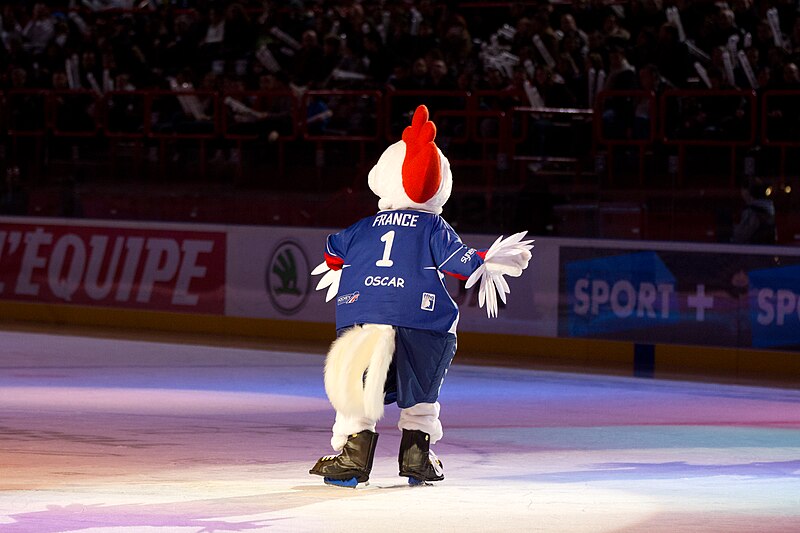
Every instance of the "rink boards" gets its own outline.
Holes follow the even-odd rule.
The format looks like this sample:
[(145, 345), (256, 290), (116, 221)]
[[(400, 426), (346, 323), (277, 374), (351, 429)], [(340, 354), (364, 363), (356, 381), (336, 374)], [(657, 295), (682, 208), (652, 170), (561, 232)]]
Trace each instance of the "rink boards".
[[(630, 368), (639, 375), (656, 375), (662, 372), (697, 372), (731, 376), (780, 377), (800, 376), (800, 250), (789, 247), (762, 247), (685, 243), (537, 238), (530, 267), (521, 278), (510, 279), (511, 294), (497, 319), (489, 319), (477, 303), (477, 292), (448, 277), (449, 292), (460, 307), (460, 348), (487, 353), (542, 357), (570, 363)], [(321, 262), (327, 230), (290, 227), (264, 227), (27, 218), (0, 218), (0, 315), (3, 319), (311, 340), (331, 340), (335, 302), (326, 303), (310, 272)], [(462, 235), (465, 244), (486, 249), (496, 236)]]

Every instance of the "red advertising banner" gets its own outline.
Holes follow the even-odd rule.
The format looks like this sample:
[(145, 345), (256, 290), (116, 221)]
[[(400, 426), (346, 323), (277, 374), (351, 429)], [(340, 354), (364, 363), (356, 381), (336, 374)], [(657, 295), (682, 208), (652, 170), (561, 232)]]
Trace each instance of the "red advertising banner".
[(34, 302), (64, 303), (158, 310), (223, 314), (225, 307), (225, 278), (226, 236), (224, 232), (169, 230), (99, 226), (76, 226), (41, 224), (5, 224), (0, 224), (0, 299)]

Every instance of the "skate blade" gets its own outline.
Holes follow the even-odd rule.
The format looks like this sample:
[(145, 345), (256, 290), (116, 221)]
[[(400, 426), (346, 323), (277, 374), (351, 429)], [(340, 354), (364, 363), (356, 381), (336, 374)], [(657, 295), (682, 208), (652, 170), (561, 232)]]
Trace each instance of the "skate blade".
[(411, 486), (433, 486), (432, 484), (424, 480), (421, 480), (417, 478), (413, 477), (409, 477), (408, 480), (408, 485)]
[[(325, 484), (335, 486), (349, 488), (356, 488), (358, 484), (357, 478), (353, 477), (349, 479), (343, 480), (333, 479), (328, 477), (324, 477), (323, 480)], [(363, 484), (368, 485), (368, 481)]]

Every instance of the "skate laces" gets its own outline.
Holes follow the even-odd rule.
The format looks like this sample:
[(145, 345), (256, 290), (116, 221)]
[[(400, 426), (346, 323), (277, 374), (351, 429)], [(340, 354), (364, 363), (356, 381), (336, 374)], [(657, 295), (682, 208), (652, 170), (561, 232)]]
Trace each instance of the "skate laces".
[(322, 457), (321, 460), (323, 461), (327, 461), (334, 460), (341, 454), (335, 454), (331, 455), (327, 455)]

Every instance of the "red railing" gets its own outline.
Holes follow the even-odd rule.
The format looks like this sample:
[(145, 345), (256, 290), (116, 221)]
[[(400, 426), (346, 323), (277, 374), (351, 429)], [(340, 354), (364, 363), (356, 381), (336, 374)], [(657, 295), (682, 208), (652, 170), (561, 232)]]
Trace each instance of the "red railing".
[[(410, 118), (418, 105), (425, 104), (430, 108), (433, 113), (445, 110), (463, 110), (469, 108), (470, 93), (465, 91), (441, 91), (419, 90), (387, 90), (384, 96), (385, 105), (383, 111), (385, 127), (385, 137), (387, 141), (394, 142), (400, 139), (404, 127), (410, 124)], [(443, 105), (432, 107), (431, 101), (438, 102)]]
[[(236, 128), (227, 98), (247, 100), (241, 103), (258, 114), (270, 99), (283, 98), (290, 102), (291, 111), (286, 130), (277, 131), (279, 142), (300, 139), (314, 143), (321, 149), (327, 143), (347, 141), (360, 143), (362, 163), (364, 159), (363, 144), (394, 142), (408, 122), (407, 114), (421, 103), (428, 103), (434, 118), (441, 122), (440, 138), (454, 144), (473, 144), (482, 150), (471, 152), (463, 164), (501, 167), (504, 156), (523, 164), (539, 156), (524, 153), (523, 146), (531, 134), (531, 121), (543, 117), (554, 118), (565, 123), (593, 120), (593, 142), (609, 149), (607, 155), (613, 159), (613, 147), (620, 145), (637, 146), (640, 151), (639, 177), (643, 180), (644, 150), (660, 143), (678, 148), (678, 178), (683, 178), (687, 146), (714, 146), (730, 148), (731, 183), (734, 179), (737, 149), (754, 145), (759, 138), (764, 145), (780, 148), (780, 173), (784, 174), (788, 148), (800, 146), (800, 134), (778, 135), (769, 113), (779, 107), (780, 98), (800, 98), (800, 91), (766, 91), (759, 101), (753, 91), (669, 90), (657, 97), (645, 91), (600, 92), (594, 109), (561, 109), (514, 106), (514, 101), (524, 101), (519, 93), (512, 91), (389, 91), (309, 91), (299, 98), (289, 91), (221, 93), (209, 91), (112, 91), (102, 95), (86, 90), (67, 90), (11, 89), (0, 98), (0, 125), (15, 145), (19, 138), (30, 137), (41, 143), (50, 135), (60, 137), (86, 137), (99, 136), (140, 141), (152, 139), (162, 144), (177, 140), (194, 140), (202, 143), (215, 139), (258, 142), (261, 131)], [(736, 135), (720, 136), (718, 132), (681, 130), (678, 111), (696, 104), (700, 110), (704, 102), (721, 102), (724, 98), (740, 102)], [(644, 100), (650, 121), (638, 137), (628, 127), (621, 136), (610, 135), (603, 128), (602, 116), (612, 98), (625, 98), (631, 107)], [(64, 121), (68, 113), (73, 113), (78, 106), (85, 120), (79, 128)], [(497, 136), (487, 134), (481, 128), (481, 121), (497, 122)], [(313, 118), (321, 114), (329, 123), (328, 128), (316, 128)], [(358, 114), (364, 118), (357, 129), (352, 129), (352, 119)], [(315, 111), (314, 101), (323, 101), (326, 105)], [(80, 100), (80, 106), (69, 105)]]
[[(380, 91), (336, 90), (311, 90), (304, 93), (301, 99), (300, 111), (301, 117), (299, 121), (302, 139), (315, 143), (315, 163), (319, 179), (321, 170), (326, 164), (325, 143), (356, 142), (359, 152), (359, 164), (362, 168), (366, 166), (366, 152), (365, 143), (376, 143), (381, 139), (383, 96)], [(355, 172), (353, 186), (357, 188), (363, 183), (356, 179)]]
[(0, 91), (0, 135), (5, 135), (7, 131), (7, 123), (6, 110), (7, 108), (5, 98), (6, 100), (6, 96), (4, 91)]
[[(47, 104), (49, 91), (37, 89), (12, 89), (7, 92), (5, 100), (8, 134), (13, 137), (44, 137), (50, 128), (50, 123), (47, 111)], [(27, 120), (27, 124), (22, 121)]]
[[(279, 140), (283, 141), (296, 139), (299, 134), (299, 115), (298, 102), (291, 91), (242, 91), (224, 93), (222, 97), (221, 124), (221, 134), (225, 139), (240, 141), (252, 141), (267, 137), (272, 142)], [(272, 131), (276, 134), (271, 137)]]
[[(459, 157), (454, 150), (448, 151), (448, 160), (451, 167), (476, 167), (482, 170), (483, 180), (478, 189), (485, 194), (486, 207), (491, 207), (493, 193), (496, 187), (496, 170), (503, 165), (502, 158), (507, 157), (508, 141), (506, 113), (500, 110), (442, 110), (434, 113), (432, 120), (438, 125), (446, 122), (449, 118), (463, 120), (461, 130), (447, 136), (448, 147), (453, 144), (478, 144), (481, 149), (480, 153), (470, 153), (469, 157), (465, 156)], [(480, 131), (479, 119), (496, 121), (498, 128), (498, 136), (483, 136)], [(469, 188), (462, 184), (459, 189), (465, 192)], [(494, 151), (489, 150), (489, 146), (494, 146)]]
[[(244, 142), (258, 143), (266, 141), (277, 145), (279, 175), (284, 175), (285, 163), (285, 143), (298, 138), (300, 134), (299, 103), (291, 91), (251, 91), (227, 92), (222, 95), (222, 108), (220, 112), (221, 135), (224, 139), (235, 142), (237, 151), (241, 154)], [(243, 175), (243, 158), (239, 157), (237, 165), (237, 178)]]
[[(466, 186), (485, 193), (485, 204), (490, 207), (493, 201), (492, 189), (504, 188), (519, 189), (522, 184), (515, 177), (510, 167), (514, 151), (512, 109), (525, 99), (525, 94), (514, 89), (482, 90), (470, 92), (458, 91), (445, 91), (431, 92), (426, 99), (431, 107), (432, 118), (437, 125), (437, 138), (442, 145), (447, 147), (447, 156), (451, 166), (479, 169), (480, 173), (475, 175), (480, 181)], [(398, 91), (391, 94), (404, 99), (411, 91)], [(461, 175), (463, 191), (466, 176)], [(462, 147), (454, 150), (454, 145)]]
[(137, 90), (128, 91), (122, 90), (113, 90), (105, 93), (103, 97), (101, 118), (102, 124), (102, 130), (109, 142), (110, 157), (112, 165), (116, 165), (118, 148), (118, 142), (128, 142), (133, 143), (135, 172), (139, 174), (145, 141), (150, 133), (150, 100), (149, 91)]
[(44, 140), (50, 128), (50, 123), (47, 110), (48, 91), (36, 89), (12, 89), (6, 93), (4, 102), (6, 121), (7, 132), (12, 144), (12, 161), (18, 161), (18, 151), (20, 138), (33, 138), (35, 154), (33, 165), (38, 167), (42, 160), (42, 149)]
[[(737, 90), (712, 90), (698, 89), (694, 90), (673, 89), (663, 92), (660, 101), (660, 115), (661, 119), (660, 138), (665, 145), (674, 145), (678, 147), (678, 182), (682, 183), (684, 176), (686, 146), (726, 147), (730, 148), (730, 185), (734, 186), (736, 173), (736, 150), (741, 147), (751, 146), (755, 144), (757, 132), (757, 101), (755, 91)], [(693, 131), (680, 125), (675, 129), (669, 128), (668, 104), (673, 99), (695, 99), (698, 116), (704, 113), (704, 105), (698, 101), (712, 99), (715, 104), (724, 99), (741, 99), (740, 104), (746, 103), (746, 109), (740, 105), (730, 118), (736, 121), (732, 126), (747, 126), (746, 132), (726, 131), (713, 131), (708, 127), (697, 128)], [(739, 137), (729, 138), (728, 134), (745, 133)], [(679, 114), (675, 118), (683, 120), (683, 116)], [(700, 136), (691, 136), (698, 132)], [(690, 135), (683, 138), (683, 134)], [(681, 105), (686, 103), (681, 101)]]
[[(526, 106), (512, 108), (511, 124), (507, 127), (510, 137), (512, 158), (518, 165), (522, 181), (524, 177), (524, 169), (528, 164), (552, 163), (567, 164), (573, 166), (576, 176), (580, 177), (583, 171), (581, 157), (575, 151), (575, 144), (573, 141), (568, 154), (555, 155), (541, 152), (537, 149), (531, 150), (531, 122), (536, 126), (537, 121), (544, 121), (549, 127), (558, 128), (567, 128), (571, 130), (579, 124), (579, 123), (593, 120), (594, 113), (593, 109), (577, 108), (532, 107)], [(574, 132), (571, 131), (569, 136), (572, 141)], [(527, 144), (527, 149), (522, 147)], [(513, 133), (516, 127), (517, 133)]]
[[(800, 147), (800, 90), (768, 90), (763, 93), (761, 103), (761, 142), (766, 146), (777, 146), (780, 152), (779, 173), (781, 178), (786, 176), (786, 153), (788, 148), (795, 147)], [(774, 107), (770, 104), (776, 100), (781, 99)], [(784, 131), (775, 131), (779, 129)]]
[[(607, 147), (607, 163), (609, 183), (613, 182), (615, 148), (621, 146), (635, 146), (638, 150), (638, 177), (640, 185), (644, 182), (645, 166), (645, 153), (647, 148), (653, 145), (656, 138), (657, 124), (657, 98), (654, 92), (641, 90), (617, 90), (613, 91), (601, 91), (595, 98), (594, 142), (596, 148), (601, 145)], [(616, 109), (608, 109), (609, 101), (621, 103)], [(640, 114), (640, 107), (644, 101), (646, 116)], [(610, 135), (608, 133), (620, 133), (620, 135)], [(615, 113), (613, 117), (607, 114), (611, 112)], [(640, 124), (646, 120), (647, 124)]]
[(149, 91), (137, 90), (133, 91), (107, 91), (103, 97), (102, 128), (105, 135), (110, 138), (133, 139), (141, 139), (147, 136), (150, 130), (150, 106)]
[[(362, 142), (378, 141), (381, 137), (382, 115), (382, 92), (367, 90), (362, 91), (352, 90), (310, 90), (303, 94), (300, 108), (302, 116), (300, 123), (303, 138), (310, 141), (323, 142), (357, 141)], [(336, 127), (348, 124), (352, 121), (357, 121), (353, 126), (354, 132)], [(361, 120), (356, 120), (352, 113), (360, 114)]]
[(193, 139), (206, 140), (216, 138), (219, 134), (219, 93), (212, 91), (184, 91), (152, 90), (148, 92), (150, 125), (149, 136), (156, 139)]
[(94, 91), (87, 89), (70, 89), (66, 90), (54, 90), (49, 92), (46, 107), (48, 114), (51, 134), (58, 137), (95, 137), (101, 131), (102, 125), (101, 115), (103, 110), (101, 105), (102, 99)]

